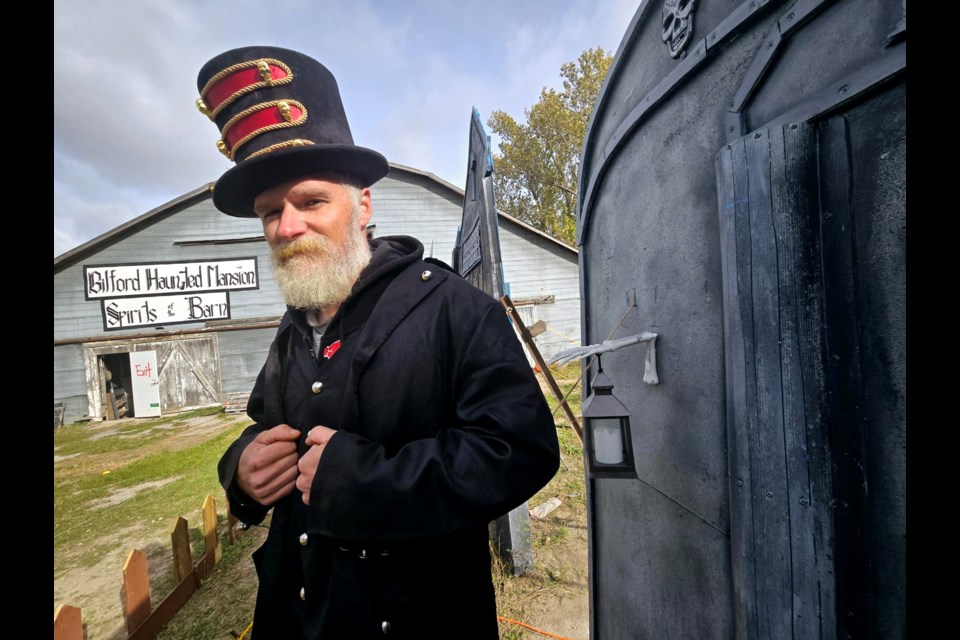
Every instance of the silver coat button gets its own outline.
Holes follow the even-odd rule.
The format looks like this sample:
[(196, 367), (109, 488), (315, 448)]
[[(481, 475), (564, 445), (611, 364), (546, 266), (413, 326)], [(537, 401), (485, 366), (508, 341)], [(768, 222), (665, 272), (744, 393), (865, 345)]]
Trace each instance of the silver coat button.
[(389, 633), (391, 629), (391, 624), (387, 621), (383, 621), (381, 625), (381, 627), (382, 631), (385, 635)]
[(315, 381), (311, 386), (311, 391), (315, 394), (319, 393), (323, 387), (323, 383), (319, 381)]
[(301, 600), (305, 600), (306, 598), (305, 592), (305, 588), (301, 587), (299, 595)]
[(429, 270), (424, 270), (421, 275), (421, 279), (424, 281), (428, 281), (432, 279), (433, 275), (431, 271)]
[(308, 542), (308, 536), (306, 532), (300, 534), (299, 539), (299, 543), (304, 546), (306, 546)]

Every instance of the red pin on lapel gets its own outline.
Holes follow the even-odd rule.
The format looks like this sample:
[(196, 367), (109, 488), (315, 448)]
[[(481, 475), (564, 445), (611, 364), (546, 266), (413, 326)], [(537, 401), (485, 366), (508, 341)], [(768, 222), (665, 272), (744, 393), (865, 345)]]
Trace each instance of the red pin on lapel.
[(341, 340), (338, 340), (325, 347), (323, 351), (323, 358), (330, 359), (338, 351), (341, 345)]

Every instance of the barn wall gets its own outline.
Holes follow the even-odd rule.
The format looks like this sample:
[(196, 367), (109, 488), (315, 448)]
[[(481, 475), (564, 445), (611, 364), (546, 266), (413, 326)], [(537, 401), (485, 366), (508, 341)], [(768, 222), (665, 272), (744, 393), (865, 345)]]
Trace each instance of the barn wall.
[(54, 346), (54, 402), (65, 402), (63, 424), (74, 421), (88, 413), (88, 402), (82, 345), (77, 344)]
[[(544, 358), (548, 359), (560, 350), (579, 345), (580, 325), (579, 280), (571, 277), (571, 269), (576, 268), (576, 256), (552, 242), (536, 235), (517, 225), (501, 221), (500, 240), (504, 266), (504, 281), (509, 284), (510, 298), (515, 302), (524, 298), (537, 298), (543, 296), (553, 296), (553, 301), (533, 305), (533, 320), (543, 320), (547, 325), (547, 331), (536, 337), (535, 341)], [(531, 252), (531, 245), (540, 250)]]
[[(260, 290), (230, 291), (231, 317), (238, 318), (280, 315), (285, 309), (270, 272), (268, 248), (265, 242), (215, 245), (179, 246), (176, 242), (262, 236), (262, 228), (258, 220), (226, 216), (214, 208), (211, 200), (207, 198), (185, 209), (140, 229), (135, 233), (102, 249), (54, 275), (54, 306), (58, 313), (54, 326), (54, 340), (105, 335), (115, 337), (155, 330), (141, 328), (104, 332), (100, 300), (84, 300), (83, 266), (100, 264), (196, 261), (248, 257), (257, 257), (260, 282)], [(174, 329), (202, 328), (204, 322), (174, 325)]]
[[(505, 283), (513, 300), (549, 295), (556, 297), (554, 302), (534, 305), (533, 318), (545, 320), (549, 330), (536, 338), (537, 347), (547, 359), (558, 350), (579, 344), (580, 323), (579, 288), (575, 253), (517, 223), (501, 216), (499, 220), (499, 233)], [(416, 237), (424, 244), (424, 254), (450, 263), (462, 214), (462, 196), (428, 178), (407, 172), (392, 170), (390, 174), (373, 187), (374, 212), (371, 222), (376, 224), (376, 237), (401, 234)]]
[(220, 332), (220, 352), (223, 390), (224, 394), (250, 391), (266, 359), (270, 344), (277, 330), (272, 328), (243, 331)]
[[(259, 220), (229, 217), (215, 209), (208, 193), (198, 192), (190, 201), (154, 215), (150, 222), (109, 239), (73, 265), (62, 266), (54, 273), (54, 303), (56, 310), (53, 340), (89, 338), (114, 340), (160, 330), (150, 327), (104, 332), (100, 300), (84, 300), (83, 265), (161, 262), (182, 262), (253, 257), (257, 259), (260, 289), (229, 292), (232, 320), (279, 317), (286, 309), (271, 273), (268, 250)], [(501, 216), (501, 241), (505, 275), (514, 298), (553, 295), (554, 301), (536, 305), (533, 319), (543, 319), (550, 329), (536, 339), (546, 358), (579, 339), (579, 297), (576, 253)], [(414, 171), (394, 167), (388, 176), (373, 186), (375, 236), (410, 235), (422, 241), (425, 254), (450, 263), (462, 211), (462, 196), (453, 188)], [(222, 393), (250, 391), (264, 362), (275, 328), (218, 332)], [(55, 401), (66, 401), (65, 422), (88, 413), (87, 375), (82, 362), (82, 346), (74, 344), (55, 347)], [(182, 242), (258, 238), (252, 242), (182, 246)], [(170, 325), (169, 330), (186, 330), (204, 327), (204, 322)]]

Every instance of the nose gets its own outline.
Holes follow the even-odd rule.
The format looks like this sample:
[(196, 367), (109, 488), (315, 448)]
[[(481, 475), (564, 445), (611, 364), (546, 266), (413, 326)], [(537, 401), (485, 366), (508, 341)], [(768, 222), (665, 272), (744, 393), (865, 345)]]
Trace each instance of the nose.
[(286, 202), (281, 213), (276, 232), (278, 239), (287, 242), (295, 239), (304, 233), (307, 228), (301, 211), (296, 207)]

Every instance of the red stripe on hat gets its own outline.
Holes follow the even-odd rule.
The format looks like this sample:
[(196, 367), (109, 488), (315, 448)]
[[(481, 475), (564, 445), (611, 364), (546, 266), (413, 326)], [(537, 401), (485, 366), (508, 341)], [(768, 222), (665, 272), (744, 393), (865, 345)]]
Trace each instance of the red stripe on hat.
[[(252, 85), (265, 82), (258, 67), (252, 67), (239, 70), (227, 76), (212, 86), (203, 98), (210, 112), (216, 110), (218, 106), (237, 92)], [(272, 80), (277, 80), (287, 77), (287, 71), (273, 64), (269, 65)]]
[(299, 124), (304, 111), (294, 104), (289, 104), (291, 117), (289, 121), (284, 118), (279, 107), (274, 106), (257, 111), (239, 120), (231, 126), (223, 138), (231, 152), (235, 151), (236, 144), (251, 134), (255, 135), (263, 129), (272, 125), (284, 123)]

